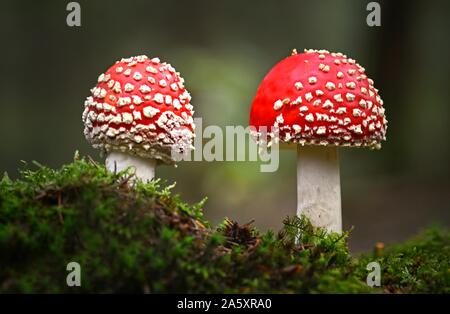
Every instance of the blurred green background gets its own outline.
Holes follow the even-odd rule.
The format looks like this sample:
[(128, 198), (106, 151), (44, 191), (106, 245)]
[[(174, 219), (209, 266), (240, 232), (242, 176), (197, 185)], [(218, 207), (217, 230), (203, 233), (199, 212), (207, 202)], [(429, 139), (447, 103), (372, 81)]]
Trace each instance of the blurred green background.
[[(66, 26), (66, 6), (69, 1), (1, 1), (0, 98), (1, 169), (15, 178), (20, 160), (34, 160), (55, 167), (71, 161), (75, 150), (101, 159), (83, 138), (81, 116), (84, 100), (100, 74), (121, 57), (145, 54), (151, 57), (158, 56), (181, 72), (192, 95), (197, 117), (203, 117), (203, 125), (247, 125), (250, 105), (257, 88), (264, 75), (275, 63), (290, 54), (291, 49), (314, 48), (346, 53), (364, 66), (383, 97), (389, 122), (388, 140), (380, 151), (360, 149), (341, 149), (344, 228), (355, 227), (349, 244), (354, 251), (371, 248), (375, 241), (389, 242), (402, 240), (433, 221), (450, 226), (449, 137), (449, 73), (450, 69), (449, 54), (449, 1), (380, 1), (382, 27), (368, 27), (366, 21), (368, 1), (354, 0), (302, 1), (204, 1), (81, 1), (82, 27)], [(294, 151), (281, 151), (279, 172), (261, 174), (258, 163), (244, 162), (183, 162), (177, 167), (158, 167), (157, 176), (178, 183), (175, 189), (190, 203), (208, 196), (204, 214), (215, 224), (227, 216), (243, 223), (255, 218), (257, 227), (277, 229), (286, 215), (294, 215), (296, 206), (296, 159)]]

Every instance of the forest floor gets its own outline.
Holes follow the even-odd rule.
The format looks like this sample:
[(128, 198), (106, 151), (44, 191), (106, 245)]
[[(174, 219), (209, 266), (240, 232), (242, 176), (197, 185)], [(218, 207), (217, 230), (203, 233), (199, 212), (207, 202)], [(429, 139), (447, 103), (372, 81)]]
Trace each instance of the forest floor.
[[(165, 293), (184, 292), (213, 293), (244, 293), (261, 292), (284, 293), (450, 293), (450, 232), (439, 226), (430, 227), (409, 241), (385, 247), (378, 242), (373, 251), (356, 256), (349, 255), (347, 240), (351, 233), (329, 234), (312, 226), (305, 218), (286, 218), (282, 231), (261, 233), (249, 223), (242, 224), (226, 219), (217, 227), (212, 226), (203, 218), (202, 203), (188, 205), (170, 191), (172, 186), (165, 186), (158, 181), (148, 184), (133, 181), (133, 177), (125, 172), (109, 174), (104, 167), (87, 158), (77, 158), (73, 162), (55, 170), (36, 163), (24, 166), (17, 180), (12, 180), (5, 174), (0, 181), (0, 292), (23, 292), (27, 293), (62, 292), (76, 293), (89, 292)], [(79, 263), (81, 270), (81, 287), (70, 287), (65, 283), (68, 272), (65, 268), (69, 262)], [(380, 287), (370, 287), (366, 280), (373, 281), (378, 264), (380, 271)]]

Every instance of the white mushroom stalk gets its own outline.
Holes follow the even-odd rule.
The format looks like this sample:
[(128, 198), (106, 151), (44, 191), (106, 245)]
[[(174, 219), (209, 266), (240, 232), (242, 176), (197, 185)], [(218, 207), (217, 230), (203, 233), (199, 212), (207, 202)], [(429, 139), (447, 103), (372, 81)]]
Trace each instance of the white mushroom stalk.
[(120, 172), (128, 169), (135, 177), (147, 183), (154, 179), (157, 161), (154, 159), (145, 158), (117, 151), (109, 152), (106, 158), (105, 163), (107, 170), (113, 173)]
[(338, 148), (333, 146), (328, 147), (307, 145), (303, 146), (298, 145), (297, 152), (297, 216), (304, 215), (309, 218), (313, 225), (323, 227), (332, 232), (342, 233), (341, 196), (339, 163)]

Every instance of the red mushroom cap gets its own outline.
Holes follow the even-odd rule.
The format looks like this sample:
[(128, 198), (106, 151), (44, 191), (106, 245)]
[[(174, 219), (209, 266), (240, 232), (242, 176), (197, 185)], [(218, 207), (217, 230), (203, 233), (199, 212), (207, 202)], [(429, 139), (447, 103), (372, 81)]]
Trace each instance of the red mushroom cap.
[[(275, 129), (281, 142), (316, 145), (359, 146), (381, 148), (381, 141), (385, 139), (387, 123), (384, 113), (383, 102), (378, 94), (378, 90), (373, 86), (373, 82), (365, 73), (365, 69), (352, 59), (341, 53), (331, 53), (325, 50), (308, 50), (298, 55), (294, 50), (292, 55), (281, 61), (273, 67), (263, 80), (253, 101), (250, 114), (250, 125), (255, 128), (260, 141), (267, 140), (271, 141), (274, 136), (271, 130)], [(263, 126), (268, 132), (267, 138), (262, 139), (261, 130)]]
[(170, 64), (163, 63), (157, 58), (150, 59), (145, 55), (123, 59), (117, 62), (98, 78), (98, 83), (91, 91), (91, 96), (87, 97), (82, 118), (85, 125), (84, 133), (86, 138), (94, 147), (106, 152), (116, 150), (133, 154), (143, 157), (156, 159), (161, 162), (170, 164), (174, 162), (171, 153), (173, 149), (180, 153), (189, 151), (192, 147), (191, 143), (194, 136), (193, 108), (190, 102), (191, 98), (184, 86), (184, 81)]

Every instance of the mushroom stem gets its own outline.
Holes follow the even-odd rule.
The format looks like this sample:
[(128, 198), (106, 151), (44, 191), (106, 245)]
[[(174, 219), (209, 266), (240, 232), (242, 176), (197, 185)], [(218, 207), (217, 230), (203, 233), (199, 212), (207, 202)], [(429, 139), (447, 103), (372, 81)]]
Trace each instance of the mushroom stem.
[(130, 167), (132, 168), (136, 177), (144, 182), (149, 182), (154, 178), (155, 174), (156, 160), (152, 159), (148, 159), (133, 155), (121, 152), (116, 151), (112, 151), (107, 154), (105, 162), (106, 168), (111, 172), (118, 172), (126, 169)]
[(298, 146), (297, 151), (297, 216), (304, 215), (308, 218), (314, 226), (326, 228), (330, 232), (342, 232), (341, 199), (339, 162), (337, 147), (332, 146), (330, 147), (310, 145), (312, 146)]

